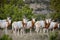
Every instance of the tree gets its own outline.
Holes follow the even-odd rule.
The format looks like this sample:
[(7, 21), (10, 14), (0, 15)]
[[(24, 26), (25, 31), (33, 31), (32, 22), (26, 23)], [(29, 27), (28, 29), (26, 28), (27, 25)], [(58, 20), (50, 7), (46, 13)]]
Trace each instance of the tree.
[[(9, 16), (12, 17), (12, 20), (17, 20), (15, 21), (21, 20), (22, 20), (22, 19), (24, 15), (28, 18), (31, 19), (33, 14), (32, 11), (33, 10), (29, 8), (29, 5), (25, 5), (23, 1), (24, 0), (17, 0), (19, 1), (13, 0), (9, 0), (9, 2), (8, 4), (7, 2), (8, 0), (3, 0), (2, 2), (1, 0), (1, 4), (4, 6), (2, 7), (0, 7), (0, 19), (5, 19)], [(6, 4), (3, 5), (4, 2)]]
[(0, 17), (2, 19), (4, 19), (8, 17), (9, 15), (11, 17), (13, 13), (13, 10), (12, 10), (14, 6), (9, 4), (4, 4), (4, 6), (5, 7), (1, 8)]
[(15, 0), (10, 0), (10, 4), (13, 5), (19, 6), (17, 5), (22, 6), (24, 5), (24, 1), (22, 0), (17, 0), (19, 1)]
[(23, 15), (24, 15), (29, 19), (31, 19), (33, 16), (32, 9), (30, 9), (28, 5), (26, 5), (22, 7), (22, 11)]
[(13, 8), (13, 12), (14, 14), (12, 16), (12, 20), (19, 21), (17, 20), (22, 20), (23, 15), (21, 9), (18, 8), (18, 6), (16, 6)]

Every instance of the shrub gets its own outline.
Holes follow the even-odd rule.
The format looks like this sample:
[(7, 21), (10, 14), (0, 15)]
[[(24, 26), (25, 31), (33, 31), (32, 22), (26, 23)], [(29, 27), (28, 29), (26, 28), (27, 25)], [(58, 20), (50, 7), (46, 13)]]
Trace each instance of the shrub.
[(11, 36), (10, 38), (9, 35), (6, 35), (4, 34), (0, 39), (1, 40), (12, 40)]
[(49, 40), (56, 40), (57, 36), (58, 36), (58, 32), (51, 32), (49, 36)]

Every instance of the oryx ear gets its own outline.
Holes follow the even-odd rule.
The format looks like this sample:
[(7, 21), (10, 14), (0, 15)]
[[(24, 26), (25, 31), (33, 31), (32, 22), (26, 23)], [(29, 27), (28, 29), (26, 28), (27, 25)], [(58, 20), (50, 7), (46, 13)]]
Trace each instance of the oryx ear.
[(8, 20), (12, 19), (10, 18), (12, 17), (7, 17)]

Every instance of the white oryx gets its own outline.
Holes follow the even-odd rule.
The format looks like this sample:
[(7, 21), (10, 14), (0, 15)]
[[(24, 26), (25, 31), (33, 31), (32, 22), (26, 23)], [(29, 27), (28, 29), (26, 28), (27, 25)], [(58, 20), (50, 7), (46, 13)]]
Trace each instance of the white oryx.
[(25, 17), (24, 17), (22, 22), (23, 24), (23, 32), (25, 35), (25, 30), (27, 25), (28, 19)]
[(52, 28), (54, 32), (54, 29), (59, 28), (59, 24), (60, 23), (56, 22), (51, 21), (49, 28), (51, 30)]
[(35, 18), (32, 18), (32, 20), (27, 22), (27, 24), (26, 29), (30, 29), (30, 35), (33, 27), (34, 29), (35, 24), (34, 26), (35, 22)]
[(44, 30), (44, 34), (46, 31), (48, 34), (48, 29), (50, 25), (51, 21), (51, 19), (45, 19), (45, 26), (43, 30)]
[(11, 20), (10, 17), (6, 17), (8, 18), (5, 20), (0, 20), (0, 28), (6, 29), (4, 30), (5, 32), (6, 35), (7, 33), (7, 27), (11, 24)]
[(41, 31), (39, 32), (43, 31), (39, 29), (41, 29), (45, 27), (45, 21), (43, 20), (39, 20), (41, 21), (36, 21), (35, 26), (35, 30), (38, 34), (39, 30)]
[(57, 22), (52, 22), (54, 21), (50, 19), (46, 19), (45, 22), (45, 29), (48, 33), (48, 29), (49, 30), (53, 29), (54, 32), (54, 29), (59, 28), (59, 23)]
[(19, 34), (19, 29), (21, 29), (20, 32), (21, 30), (21, 35), (24, 34), (25, 28), (27, 23), (27, 19), (25, 18), (23, 18), (23, 21), (16, 21), (12, 23), (12, 29), (13, 33), (17, 34), (16, 33), (18, 29), (18, 36)]
[(17, 31), (18, 29), (18, 36), (19, 34), (19, 29), (21, 29), (21, 34), (22, 32), (22, 30), (23, 26), (22, 21), (16, 21), (18, 22), (13, 22), (12, 24), (12, 28), (13, 34), (14, 32), (16, 36)]

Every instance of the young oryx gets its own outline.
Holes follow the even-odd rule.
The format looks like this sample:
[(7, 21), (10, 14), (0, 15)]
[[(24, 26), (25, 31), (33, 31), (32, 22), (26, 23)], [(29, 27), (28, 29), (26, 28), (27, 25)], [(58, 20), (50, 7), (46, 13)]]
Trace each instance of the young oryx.
[(6, 29), (4, 30), (5, 32), (6, 35), (7, 33), (7, 27), (11, 24), (11, 20), (10, 17), (6, 17), (8, 18), (5, 20), (0, 20), (0, 28)]
[(33, 27), (34, 29), (35, 19), (36, 18), (32, 18), (32, 20), (27, 22), (27, 27), (25, 28), (30, 29), (30, 35)]
[(35, 24), (35, 28), (36, 26), (35, 31), (38, 33), (40, 29), (40, 33), (42, 30), (41, 29), (45, 27), (45, 21), (44, 20), (40, 20), (41, 21), (37, 21)]
[(28, 21), (26, 17), (24, 17), (22, 22), (23, 26), (23, 32), (25, 35), (25, 30), (27, 25), (27, 21)]
[(45, 34), (45, 30), (48, 34), (48, 29), (50, 25), (51, 21), (51, 19), (45, 19), (45, 23), (44, 32)]
[(16, 21), (12, 23), (12, 30), (14, 34), (15, 32), (15, 36), (18, 29), (18, 36), (19, 34), (19, 29), (21, 29), (21, 33), (22, 35), (22, 30), (23, 26), (22, 21), (17, 21), (16, 23)]
[(55, 29), (59, 28), (59, 24), (60, 23), (56, 22), (51, 21), (49, 28), (51, 30), (52, 28), (54, 32), (54, 28)]

